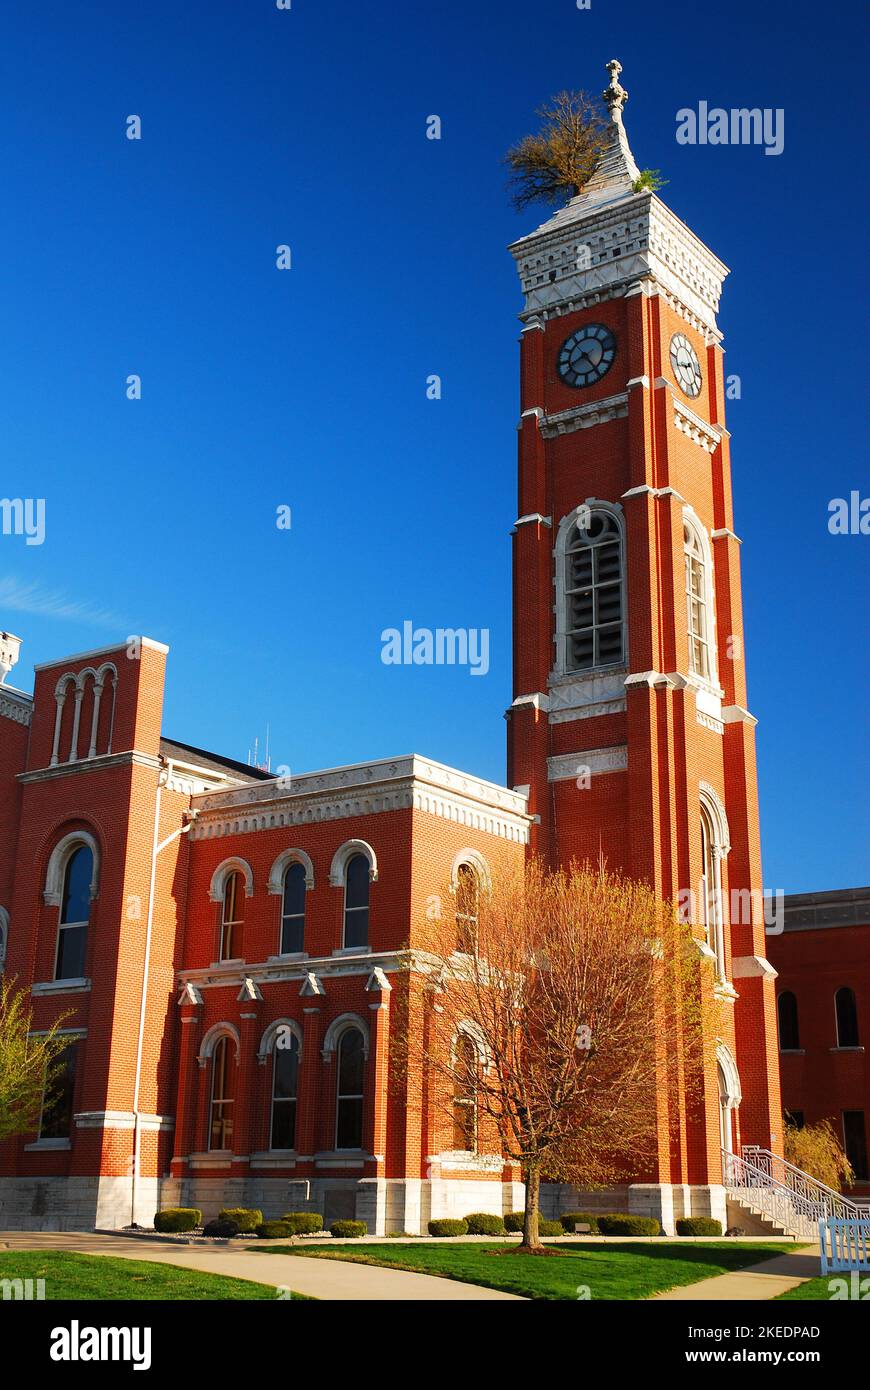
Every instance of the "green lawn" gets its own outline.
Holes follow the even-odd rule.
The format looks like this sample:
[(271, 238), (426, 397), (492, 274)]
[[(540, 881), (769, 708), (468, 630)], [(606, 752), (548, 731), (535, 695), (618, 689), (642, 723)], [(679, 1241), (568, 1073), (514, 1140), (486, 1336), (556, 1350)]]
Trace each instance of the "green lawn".
[[(96, 1256), (58, 1251), (21, 1251), (0, 1252), (0, 1280), (45, 1279), (45, 1301), (86, 1300), (168, 1300), (189, 1301), (212, 1300), (277, 1300), (276, 1287), (249, 1281), (204, 1273), (175, 1266), (106, 1256)], [(303, 1295), (292, 1293), (291, 1299), (302, 1299)], [(4, 1290), (0, 1289), (0, 1306), (3, 1302)]]
[[(789, 1291), (777, 1296), (777, 1300), (794, 1301), (812, 1300), (831, 1301), (835, 1293), (839, 1295), (838, 1301), (851, 1301), (855, 1284), (849, 1272), (825, 1275), (808, 1280)], [(857, 1286), (859, 1299), (863, 1301), (870, 1298), (870, 1274), (858, 1274)], [(833, 1280), (845, 1281), (845, 1286), (841, 1283), (830, 1286)]]
[(330, 1245), (270, 1246), (267, 1252), (335, 1259), (404, 1269), (479, 1284), (534, 1299), (575, 1300), (579, 1298), (632, 1300), (646, 1298), (657, 1292), (756, 1264), (791, 1247), (787, 1245), (721, 1242), (602, 1245), (578, 1242), (560, 1244), (551, 1258), (501, 1253), (512, 1248), (502, 1243), (448, 1244), (436, 1240), (423, 1244), (363, 1246)]

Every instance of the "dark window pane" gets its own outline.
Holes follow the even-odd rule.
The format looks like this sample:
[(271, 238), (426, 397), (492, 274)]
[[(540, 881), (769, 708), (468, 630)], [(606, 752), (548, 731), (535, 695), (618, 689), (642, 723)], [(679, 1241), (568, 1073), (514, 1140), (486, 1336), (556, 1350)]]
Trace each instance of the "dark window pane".
[(369, 919), (368, 908), (363, 909), (349, 909), (345, 915), (345, 925), (344, 946), (349, 947), (361, 947), (368, 944), (369, 926)]
[(780, 994), (778, 1001), (779, 1045), (782, 1050), (796, 1050), (800, 1048), (798, 1011), (796, 996), (790, 991), (785, 991)]
[(362, 1098), (342, 1098), (338, 1101), (336, 1147), (340, 1149), (356, 1149), (362, 1146), (362, 1131), (363, 1103)]
[(296, 1097), (298, 1080), (298, 1042), (291, 1034), (291, 1046), (283, 1048), (276, 1046), (274, 1054), (274, 1089), (273, 1093), (275, 1099), (288, 1099)]
[(843, 1111), (844, 1146), (846, 1154), (858, 1180), (867, 1181), (869, 1176), (865, 1120), (864, 1112), (859, 1110)]
[(272, 1149), (293, 1149), (295, 1145), (295, 1135), (296, 1101), (276, 1101), (273, 1105), (271, 1143)]
[(847, 987), (837, 990), (836, 999), (837, 1045), (841, 1047), (859, 1047), (859, 1039), (856, 1001), (854, 991)]
[(77, 1051), (78, 1047), (77, 1043), (71, 1043), (65, 1048), (59, 1059), (60, 1065), (59, 1075), (51, 1088), (47, 1101), (44, 1105), (40, 1129), (40, 1138), (71, 1138), (73, 1118), (73, 1104)]
[(87, 925), (61, 928), (59, 932), (56, 979), (75, 979), (84, 977), (87, 939)]
[(340, 1096), (359, 1095), (363, 1092), (364, 1062), (364, 1045), (361, 1033), (354, 1027), (343, 1034), (339, 1044), (338, 1091)]
[(304, 916), (296, 916), (294, 917), (285, 917), (282, 922), (282, 932), (280, 949), (282, 954), (301, 953), (304, 949)]
[(346, 906), (353, 908), (367, 907), (369, 902), (369, 888), (370, 884), (368, 859), (362, 855), (355, 855), (350, 860), (347, 866), (346, 877)]
[(83, 845), (76, 849), (70, 858), (66, 868), (60, 922), (65, 923), (79, 923), (88, 921), (90, 913), (90, 888), (93, 872), (93, 855), (89, 847)]
[(306, 887), (305, 878), (305, 867), (300, 863), (293, 863), (288, 867), (284, 880), (283, 909), (283, 916), (293, 916), (304, 915)]

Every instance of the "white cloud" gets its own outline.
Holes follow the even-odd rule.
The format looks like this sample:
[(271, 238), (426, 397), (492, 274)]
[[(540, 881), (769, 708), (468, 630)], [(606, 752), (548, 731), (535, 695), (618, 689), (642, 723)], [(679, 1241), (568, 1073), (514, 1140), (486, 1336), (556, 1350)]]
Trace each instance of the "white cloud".
[(72, 599), (61, 590), (49, 589), (38, 582), (23, 582), (13, 577), (0, 578), (0, 615), (4, 609), (89, 624), (102, 627), (123, 628), (125, 623), (114, 613), (85, 600)]

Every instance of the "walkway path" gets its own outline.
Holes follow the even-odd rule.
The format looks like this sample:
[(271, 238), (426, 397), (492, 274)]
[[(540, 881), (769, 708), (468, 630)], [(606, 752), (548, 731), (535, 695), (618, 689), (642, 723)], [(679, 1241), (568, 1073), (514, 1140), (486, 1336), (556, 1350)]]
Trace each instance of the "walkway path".
[(10, 1250), (53, 1250), (151, 1261), (273, 1285), (324, 1300), (448, 1301), (524, 1301), (513, 1294), (434, 1276), (313, 1257), (278, 1255), (221, 1246), (188, 1247), (148, 1241), (142, 1238), (82, 1233), (48, 1232), (0, 1232), (0, 1254)]
[(654, 1296), (656, 1300), (725, 1301), (756, 1301), (769, 1300), (820, 1274), (820, 1260), (817, 1247), (805, 1245), (754, 1266), (717, 1276), (692, 1284), (672, 1289)]

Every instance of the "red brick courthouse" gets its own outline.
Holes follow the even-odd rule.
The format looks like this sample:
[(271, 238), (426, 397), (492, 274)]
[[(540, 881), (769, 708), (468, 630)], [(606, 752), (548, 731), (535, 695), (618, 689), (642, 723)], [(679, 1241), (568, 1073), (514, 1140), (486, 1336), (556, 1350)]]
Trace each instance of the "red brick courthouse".
[[(416, 755), (280, 779), (165, 737), (161, 719), (167, 647), (143, 638), (39, 665), (32, 695), (0, 687), (0, 923), (7, 970), (31, 990), (37, 1029), (66, 1012), (68, 1082), (63, 1103), (43, 1115), (40, 1132), (4, 1146), (0, 1163), (0, 1227), (149, 1224), (157, 1205), (260, 1205), (268, 1215), (301, 1208), (365, 1218), (371, 1231), (418, 1231), (430, 1217), (522, 1208), (522, 1184), (497, 1152), (479, 1151), (472, 1126), (447, 1125), (423, 1075), (410, 1076), (404, 1097), (386, 1087), (393, 1014), (403, 993), (426, 975), (413, 943), (432, 897), (471, 874), (479, 883), (534, 848), (554, 864), (600, 855), (670, 897), (692, 894), (700, 976), (717, 999), (715, 1048), (697, 1105), (687, 1106), (678, 1081), (661, 1092), (656, 1162), (601, 1202), (659, 1216), (668, 1231), (681, 1214), (725, 1215), (722, 1153), (747, 1144), (782, 1151), (774, 972), (766, 959), (753, 718), (747, 707), (738, 537), (733, 517), (722, 342), (716, 318), (726, 267), (651, 190), (634, 191), (639, 174), (623, 126), (619, 64), (609, 64), (609, 141), (591, 183), (562, 210), (512, 247), (522, 285), (518, 508), (514, 528), (514, 690), (508, 717), (508, 786), (499, 786)], [(577, 1202), (575, 1193), (550, 1187), (544, 1208)], [(3, 634), (7, 670), (17, 657), (17, 640)]]

